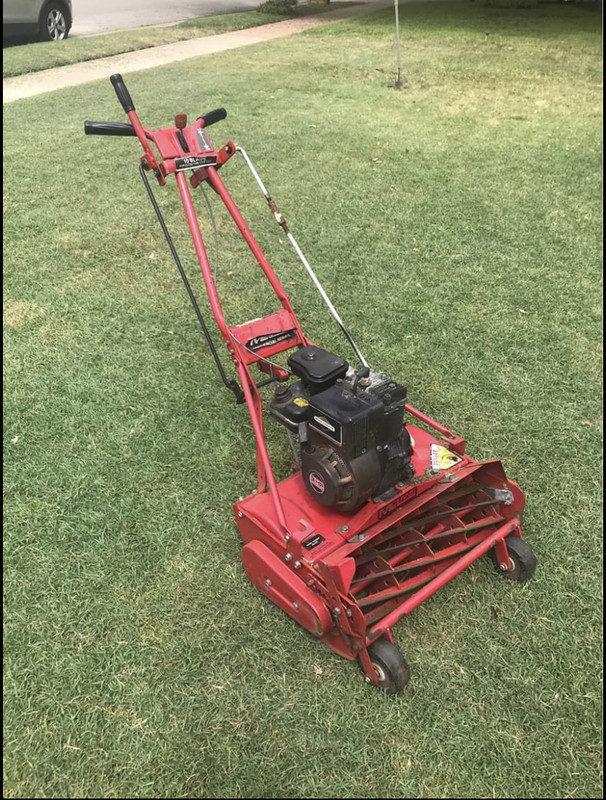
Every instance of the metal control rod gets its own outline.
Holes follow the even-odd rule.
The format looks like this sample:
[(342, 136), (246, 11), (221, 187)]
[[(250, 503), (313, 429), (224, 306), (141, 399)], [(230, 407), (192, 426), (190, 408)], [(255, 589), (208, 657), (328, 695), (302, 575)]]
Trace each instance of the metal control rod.
[(364, 367), (370, 367), (360, 351), (331, 301), (288, 227), (284, 217), (271, 197), (244, 149), (238, 146), (236, 150), (241, 154), (265, 198), (276, 220), (286, 235), (302, 263), (326, 304), (331, 314), (341, 329), (346, 338)]
[(242, 389), (236, 380), (229, 379), (221, 362), (216, 348), (198, 304), (166, 224), (142, 164), (140, 164), (139, 171), (147, 192), (149, 199), (160, 225), (188, 295), (191, 303), (224, 385), (234, 393), (237, 404), (241, 404), (245, 401)]

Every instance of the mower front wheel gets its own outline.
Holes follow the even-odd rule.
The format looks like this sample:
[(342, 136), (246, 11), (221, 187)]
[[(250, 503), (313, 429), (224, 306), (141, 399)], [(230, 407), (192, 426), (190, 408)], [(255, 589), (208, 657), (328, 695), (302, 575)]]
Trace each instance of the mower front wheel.
[(378, 680), (378, 687), (390, 695), (394, 695), (400, 692), (410, 680), (410, 669), (406, 660), (398, 648), (386, 639), (380, 639), (368, 646), (368, 653)]
[(513, 535), (509, 535), (504, 539), (508, 550), (510, 561), (510, 569), (503, 570), (497, 560), (493, 549), (490, 552), (491, 557), (500, 575), (506, 579), (524, 583), (532, 577), (536, 569), (537, 563), (536, 558), (531, 548), (525, 540)]

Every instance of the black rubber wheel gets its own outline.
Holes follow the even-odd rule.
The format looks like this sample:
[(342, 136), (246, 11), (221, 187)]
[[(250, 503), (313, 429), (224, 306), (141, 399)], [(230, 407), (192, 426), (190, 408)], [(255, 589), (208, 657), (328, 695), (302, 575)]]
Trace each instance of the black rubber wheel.
[(71, 18), (68, 8), (59, 0), (49, 0), (43, 7), (40, 13), (39, 22), (39, 37), (40, 41), (60, 41), (66, 39), (69, 33), (71, 26)]
[(513, 580), (520, 583), (524, 583), (532, 577), (536, 569), (537, 564), (535, 555), (526, 541), (513, 535), (508, 535), (505, 540), (508, 550), (511, 562), (510, 569), (506, 570), (502, 570), (497, 562), (494, 550), (490, 550), (491, 557), (500, 575), (509, 580)]
[(410, 669), (404, 657), (397, 647), (386, 639), (382, 638), (371, 644), (368, 648), (370, 658), (378, 678), (378, 686), (389, 695), (394, 695), (400, 692), (410, 680)]

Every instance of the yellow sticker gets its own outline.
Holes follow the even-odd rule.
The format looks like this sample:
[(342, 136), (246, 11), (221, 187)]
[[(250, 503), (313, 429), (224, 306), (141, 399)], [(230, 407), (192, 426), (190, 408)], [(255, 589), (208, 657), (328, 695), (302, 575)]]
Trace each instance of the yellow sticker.
[(302, 407), (306, 407), (310, 404), (309, 403), (305, 398), (301, 397), (295, 397), (293, 401), (297, 406)]
[(450, 451), (445, 447), (436, 443), (432, 443), (430, 449), (431, 468), (435, 471), (442, 470), (446, 470), (462, 461), (462, 457)]

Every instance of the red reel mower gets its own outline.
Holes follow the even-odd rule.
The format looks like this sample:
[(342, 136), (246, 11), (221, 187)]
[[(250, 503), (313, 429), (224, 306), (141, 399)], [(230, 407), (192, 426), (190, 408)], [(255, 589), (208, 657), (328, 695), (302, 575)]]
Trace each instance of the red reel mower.
[[(120, 74), (110, 79), (130, 123), (85, 121), (85, 134), (137, 137), (144, 151), (139, 172), (224, 383), (248, 409), (256, 441), (258, 489), (234, 504), (235, 517), (243, 541), (242, 560), (248, 578), (264, 595), (344, 659), (357, 660), (368, 681), (395, 695), (409, 680), (410, 670), (392, 637), (391, 627), (483, 555), (488, 553), (502, 576), (524, 583), (534, 572), (537, 560), (520, 532), (525, 497), (497, 460), (477, 462), (465, 454), (465, 440), (409, 404), (405, 386), (369, 366), (325, 292), (244, 150), (230, 141), (215, 150), (206, 133), (209, 126), (227, 117), (224, 109), (212, 110), (188, 126), (185, 114), (176, 114), (174, 127), (155, 130), (143, 128)], [(221, 167), (238, 152), (244, 159), (274, 215), (353, 350), (358, 367), (316, 345), (303, 331), (284, 289), (218, 174)], [(276, 296), (279, 307), (273, 314), (234, 326), (226, 322), (189, 188), (209, 185), (223, 202)], [(214, 345), (148, 180), (150, 171), (161, 187), (174, 174), (213, 315), (239, 378), (230, 380)], [(264, 437), (264, 415), (261, 388), (271, 385), (275, 390), (267, 411), (288, 433), (296, 460), (293, 474), (277, 482)], [(289, 350), (285, 366), (271, 360)], [(253, 365), (263, 374), (257, 380), (252, 373)]]

